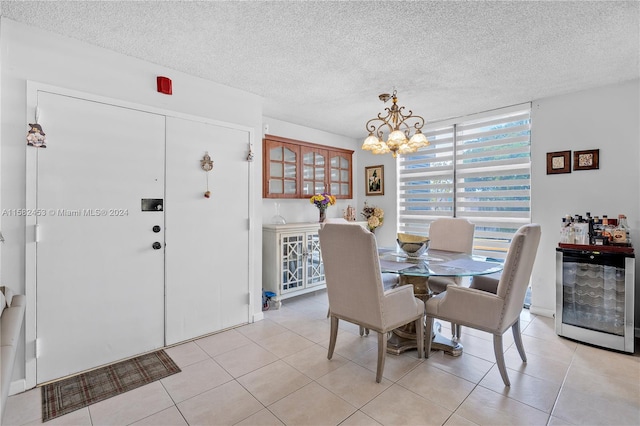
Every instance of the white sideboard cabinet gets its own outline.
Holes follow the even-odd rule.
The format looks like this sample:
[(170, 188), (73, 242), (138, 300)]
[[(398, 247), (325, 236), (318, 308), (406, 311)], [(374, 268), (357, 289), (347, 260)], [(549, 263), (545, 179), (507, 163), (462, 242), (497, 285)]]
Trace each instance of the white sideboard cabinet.
[[(262, 249), (263, 257), (263, 289), (277, 294), (271, 299), (275, 308), (279, 308), (283, 300), (295, 296), (326, 288), (326, 283), (318, 233), (321, 223), (292, 223), (283, 225), (263, 224), (263, 238)], [(352, 223), (362, 225), (362, 221)]]

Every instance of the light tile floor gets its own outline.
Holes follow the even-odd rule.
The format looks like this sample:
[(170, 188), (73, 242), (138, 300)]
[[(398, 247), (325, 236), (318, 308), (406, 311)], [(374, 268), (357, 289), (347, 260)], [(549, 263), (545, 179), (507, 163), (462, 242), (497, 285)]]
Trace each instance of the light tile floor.
[[(380, 385), (375, 382), (377, 336), (360, 337), (357, 326), (342, 322), (333, 361), (326, 358), (329, 336), (327, 293), (322, 292), (287, 300), (280, 309), (265, 312), (265, 320), (166, 349), (183, 372), (53, 420), (48, 424), (88, 425), (484, 425), (640, 425), (640, 354), (630, 355), (596, 348), (558, 337), (552, 319), (533, 315), (526, 309), (522, 314), (523, 341), (528, 358), (527, 364), (521, 362), (509, 333), (505, 335), (505, 356), (512, 385), (509, 389), (503, 385), (495, 362), (490, 334), (463, 328), (462, 341), (465, 347), (463, 355), (455, 358), (434, 351), (429, 359), (417, 359), (415, 350), (397, 356), (387, 355), (384, 377)], [(40, 392), (38, 388), (9, 397), (3, 425), (41, 424)]]

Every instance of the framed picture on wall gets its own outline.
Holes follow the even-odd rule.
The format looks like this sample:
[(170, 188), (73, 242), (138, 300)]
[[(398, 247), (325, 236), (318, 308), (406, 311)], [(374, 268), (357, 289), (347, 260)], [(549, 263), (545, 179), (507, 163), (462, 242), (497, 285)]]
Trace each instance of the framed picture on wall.
[(366, 196), (384, 195), (384, 166), (382, 165), (373, 166), (365, 167), (365, 186), (366, 184), (365, 192)]
[(547, 153), (547, 174), (571, 173), (571, 151), (561, 151), (557, 152), (553, 152)]
[(573, 170), (584, 170), (599, 169), (599, 149), (593, 149), (595, 150), (574, 151)]

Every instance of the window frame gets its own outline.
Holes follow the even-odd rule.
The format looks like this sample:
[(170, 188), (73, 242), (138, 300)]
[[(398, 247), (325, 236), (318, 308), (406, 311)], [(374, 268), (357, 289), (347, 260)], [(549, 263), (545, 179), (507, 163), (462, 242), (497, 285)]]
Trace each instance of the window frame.
[(423, 131), (432, 144), (413, 154), (406, 154), (398, 160), (398, 232), (428, 235), (428, 229), (432, 221), (441, 217), (456, 217), (465, 218), (476, 224), (473, 253), (500, 261), (504, 259), (513, 235), (520, 226), (531, 221), (531, 103), (526, 103), (473, 115), (429, 124)]

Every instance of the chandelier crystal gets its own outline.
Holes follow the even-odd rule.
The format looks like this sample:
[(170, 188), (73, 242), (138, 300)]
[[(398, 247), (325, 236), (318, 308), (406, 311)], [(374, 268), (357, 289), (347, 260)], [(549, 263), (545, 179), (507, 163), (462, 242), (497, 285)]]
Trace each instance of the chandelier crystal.
[[(386, 103), (390, 99), (392, 99), (392, 106), (385, 108), (386, 115), (379, 113), (377, 118), (373, 118), (366, 123), (366, 128), (369, 133), (362, 146), (362, 150), (368, 150), (375, 154), (385, 154), (391, 152), (393, 157), (396, 158), (398, 153), (403, 154), (415, 152), (420, 148), (428, 146), (429, 142), (421, 130), (426, 121), (420, 116), (414, 115), (410, 109), (406, 115), (403, 112), (404, 106), (398, 108), (397, 101), (397, 93), (395, 89), (392, 95), (386, 94), (379, 95), (380, 100)], [(385, 131), (388, 136), (386, 141), (384, 141)], [(414, 135), (410, 136), (412, 129), (415, 129)]]

